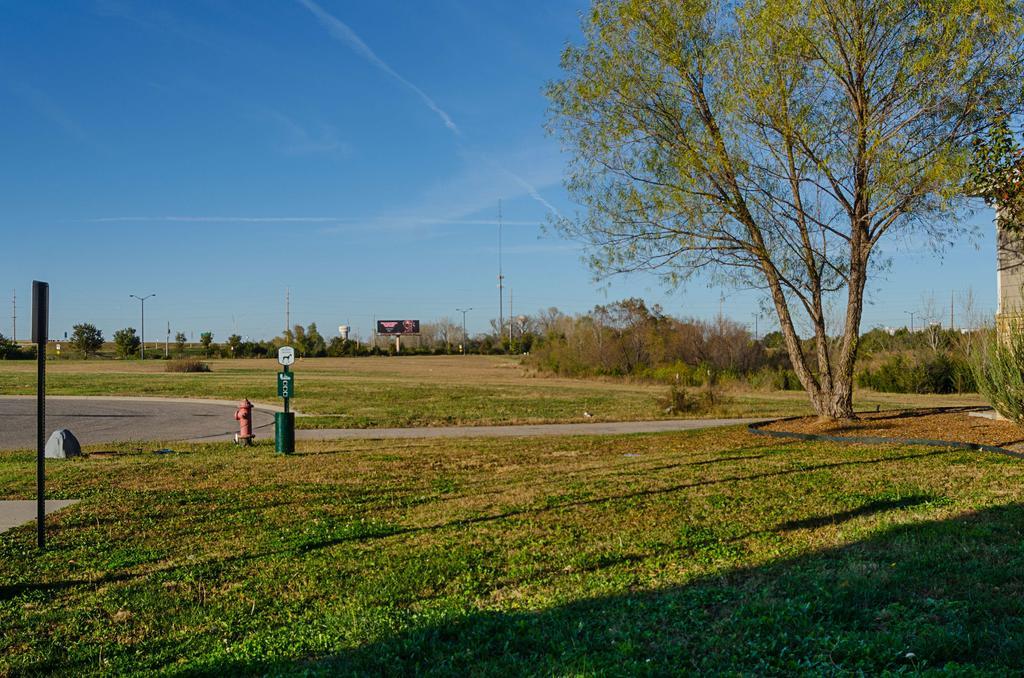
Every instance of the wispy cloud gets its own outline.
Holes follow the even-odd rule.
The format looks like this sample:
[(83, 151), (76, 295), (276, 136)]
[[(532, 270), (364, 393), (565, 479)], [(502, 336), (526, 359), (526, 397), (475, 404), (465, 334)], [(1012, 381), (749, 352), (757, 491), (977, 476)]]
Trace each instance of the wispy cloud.
[(321, 124), (318, 130), (313, 132), (286, 115), (277, 111), (271, 111), (270, 115), (281, 127), (285, 136), (281, 149), (287, 155), (305, 155), (336, 152), (347, 153), (349, 149), (347, 144), (338, 139), (337, 132), (333, 126)]
[(115, 216), (91, 218), (83, 220), (87, 223), (147, 222), (203, 223), (330, 223), (348, 220), (347, 218), (331, 217), (305, 217), (271, 216), (267, 217), (259, 216), (213, 216), (172, 215), (168, 216)]
[(460, 131), (450, 116), (428, 95), (419, 87), (398, 73), (387, 63), (379, 57), (349, 26), (329, 13), (312, 0), (299, 0), (297, 1), (313, 14), (324, 28), (336, 39), (344, 43), (360, 56), (396, 80), (416, 94), (430, 110), (437, 114), (447, 128), (455, 134), (460, 136)]
[(80, 143), (89, 146), (102, 153), (107, 153), (108, 149), (98, 142), (73, 118), (58, 104), (45, 93), (37, 89), (21, 83), (11, 83), (10, 89), (36, 111), (42, 117), (60, 129), (68, 136)]
[[(345, 44), (357, 54), (416, 93), (427, 106), (438, 115), (444, 124), (460, 141), (462, 133), (449, 114), (439, 107), (436, 102), (419, 87), (399, 74), (387, 63), (378, 56), (349, 26), (325, 10), (312, 0), (296, 0), (303, 6), (310, 11), (332, 36)], [(483, 154), (478, 154), (488, 162), (495, 165), (522, 187), (531, 198), (543, 206), (549, 212), (561, 217), (557, 208), (541, 196), (537, 188), (521, 175), (510, 170), (499, 162)]]
[[(377, 226), (383, 225), (408, 226), (433, 225), (491, 226), (499, 224), (496, 219), (451, 219), (426, 217), (422, 218), (406, 217), (398, 218), (376, 217), (368, 219), (352, 217), (304, 216), (243, 216), (169, 215), (167, 216), (113, 216), (84, 219), (84, 223), (149, 223), (153, 222), (211, 224), (221, 223), (314, 224), (339, 224)], [(521, 220), (503, 220), (502, 224), (508, 226), (537, 226), (537, 221)]]
[[(506, 246), (502, 248), (502, 253), (506, 255), (549, 254), (554, 254), (568, 252), (578, 252), (584, 249), (583, 245), (579, 243), (566, 243), (540, 243), (528, 245), (522, 245)], [(497, 247), (488, 247), (484, 248), (479, 248), (481, 252), (492, 254), (499, 252)]]

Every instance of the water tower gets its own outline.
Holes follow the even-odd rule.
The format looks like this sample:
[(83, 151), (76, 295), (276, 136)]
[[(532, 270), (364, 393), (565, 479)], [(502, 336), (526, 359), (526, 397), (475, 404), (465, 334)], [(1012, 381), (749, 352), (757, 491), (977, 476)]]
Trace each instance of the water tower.
[(338, 328), (339, 334), (342, 340), (347, 341), (349, 338), (350, 326), (346, 325), (340, 325)]

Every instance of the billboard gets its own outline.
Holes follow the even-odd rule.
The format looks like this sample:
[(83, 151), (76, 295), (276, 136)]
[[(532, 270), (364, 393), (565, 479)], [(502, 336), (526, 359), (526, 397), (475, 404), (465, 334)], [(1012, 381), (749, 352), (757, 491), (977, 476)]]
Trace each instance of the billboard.
[(380, 335), (394, 336), (407, 335), (418, 335), (420, 332), (420, 320), (377, 320), (377, 333)]

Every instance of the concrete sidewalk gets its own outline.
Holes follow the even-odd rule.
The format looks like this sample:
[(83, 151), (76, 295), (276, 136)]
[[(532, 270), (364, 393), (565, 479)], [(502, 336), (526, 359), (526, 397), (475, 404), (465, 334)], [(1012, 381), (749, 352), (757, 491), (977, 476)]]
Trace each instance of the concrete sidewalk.
[(360, 439), (512, 437), (590, 435), (614, 435), (682, 431), (742, 425), (763, 421), (763, 419), (737, 418), (730, 419), (653, 420), (647, 421), (556, 424), (489, 426), (431, 427), (363, 429), (298, 429), (295, 433), (297, 440), (337, 440)]
[[(35, 500), (2, 500), (0, 504), (0, 534), (15, 527), (35, 521), (37, 508)], [(48, 515), (79, 502), (79, 500), (45, 500), (45, 513)]]

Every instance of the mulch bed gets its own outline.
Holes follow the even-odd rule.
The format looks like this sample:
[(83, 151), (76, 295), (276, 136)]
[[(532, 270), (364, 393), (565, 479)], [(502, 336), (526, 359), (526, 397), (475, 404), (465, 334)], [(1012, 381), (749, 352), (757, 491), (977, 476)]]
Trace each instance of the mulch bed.
[(816, 417), (809, 417), (779, 420), (761, 427), (765, 431), (788, 432), (816, 435), (925, 439), (996, 446), (1012, 450), (1024, 450), (1024, 428), (1012, 422), (969, 416), (969, 412), (978, 412), (980, 408), (957, 408), (953, 409), (884, 411), (858, 414), (858, 419), (838, 422), (820, 420)]

